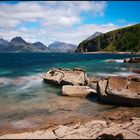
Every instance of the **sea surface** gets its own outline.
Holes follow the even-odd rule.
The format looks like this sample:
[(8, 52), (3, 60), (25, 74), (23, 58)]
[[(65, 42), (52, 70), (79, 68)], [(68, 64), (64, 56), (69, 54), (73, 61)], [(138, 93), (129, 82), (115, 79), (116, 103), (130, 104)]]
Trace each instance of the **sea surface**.
[[(123, 63), (123, 59), (129, 57), (140, 56), (140, 55), (122, 54), (85, 54), (45, 53), (1, 53), (0, 56), (0, 132), (13, 129), (18, 129), (31, 128), (36, 127), (40, 125), (46, 124), (53, 118), (58, 118), (62, 120), (67, 117), (72, 116), (76, 116), (88, 118), (92, 118), (97, 115), (105, 111), (119, 109), (117, 108), (132, 110), (136, 112), (140, 112), (140, 108), (135, 107), (131, 108), (124, 107), (120, 107), (112, 105), (101, 104), (97, 102), (97, 99), (93, 97), (83, 98), (69, 97), (61, 95), (61, 88), (53, 86), (54, 85), (45, 84), (42, 79), (42, 75), (50, 69), (58, 67), (67, 68), (82, 68), (86, 70), (88, 76), (105, 77), (112, 75), (119, 75), (124, 76), (133, 75), (132, 69), (140, 67), (139, 65), (133, 64)], [(116, 62), (107, 62), (110, 60), (116, 60)]]

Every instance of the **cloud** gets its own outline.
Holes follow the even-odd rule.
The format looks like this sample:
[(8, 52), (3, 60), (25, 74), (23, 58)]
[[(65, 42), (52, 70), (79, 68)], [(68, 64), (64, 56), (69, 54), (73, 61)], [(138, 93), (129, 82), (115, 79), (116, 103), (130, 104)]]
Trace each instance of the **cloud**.
[(40, 41), (47, 45), (55, 41), (62, 41), (78, 45), (79, 43), (97, 31), (100, 32), (104, 33), (106, 32), (120, 28), (122, 27), (118, 26), (117, 26), (111, 23), (109, 23), (107, 24), (99, 25), (95, 24), (91, 24), (81, 25), (76, 28), (69, 28), (63, 31), (55, 28), (54, 30), (44, 28), (36, 29), (29, 29), (24, 27), (17, 29), (19, 30), (14, 30), (8, 31), (10, 30), (5, 30), (1, 31), (1, 37), (6, 37), (5, 39), (11, 40), (10, 39), (16, 36), (22, 36), (26, 41), (34, 43), (32, 42)]
[(92, 16), (100, 16), (104, 14), (104, 11), (106, 7), (106, 2), (85, 1), (48, 1), (40, 2), (42, 1), (37, 2), (32, 1), (28, 2), (19, 2), (15, 4), (1, 3), (0, 6), (0, 17), (1, 21), (0, 23), (0, 27), (5, 28), (12, 28), (17, 27), (17, 25), (21, 24), (24, 22), (35, 22), (39, 21), (41, 22), (43, 26), (55, 26), (53, 25), (60, 26), (65, 26), (67, 27), (72, 26), (76, 24), (80, 24), (81, 22), (81, 18), (80, 14), (83, 12), (90, 12), (94, 15)]
[[(104, 24), (100, 25), (94, 24), (87, 24), (82, 22), (86, 20), (86, 16), (85, 15), (83, 19), (83, 13), (86, 15), (91, 14), (93, 19), (104, 15), (105, 11), (107, 7), (107, 2), (103, 1), (47, 1), (31, 1), (25, 2), (19, 2), (15, 4), (4, 3), (0, 4), (0, 17), (1, 21), (0, 24), (0, 28), (1, 32), (0, 37), (4, 37), (2, 38), (10, 40), (16, 36), (20, 36), (24, 39), (29, 42), (33, 42), (40, 41), (47, 45), (53, 42), (54, 41), (62, 41), (75, 44), (77, 45), (83, 40), (97, 31), (102, 32), (104, 33), (115, 29), (120, 28), (120, 27), (115, 25), (112, 23)], [(39, 23), (37, 28), (35, 25), (31, 27), (34, 24), (30, 24), (30, 25), (30, 28), (24, 23), (34, 23)]]

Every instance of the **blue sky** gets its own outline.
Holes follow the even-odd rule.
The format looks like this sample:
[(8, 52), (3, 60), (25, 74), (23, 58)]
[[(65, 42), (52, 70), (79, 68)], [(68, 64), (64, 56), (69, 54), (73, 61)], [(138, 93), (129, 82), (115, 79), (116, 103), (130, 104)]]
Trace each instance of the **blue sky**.
[(0, 3), (0, 20), (1, 18), (0, 27), (0, 37), (9, 40), (16, 36), (20, 36), (29, 42), (33, 42), (40, 41), (47, 45), (55, 41), (62, 41), (70, 43), (77, 44), (77, 45), (84, 39), (91, 35), (97, 31), (105, 33), (106, 32), (120, 28), (138, 23), (140, 23), (140, 1), (59, 1), (61, 2), (55, 1), (25, 1), (16, 1), (12, 2), (4, 1)]

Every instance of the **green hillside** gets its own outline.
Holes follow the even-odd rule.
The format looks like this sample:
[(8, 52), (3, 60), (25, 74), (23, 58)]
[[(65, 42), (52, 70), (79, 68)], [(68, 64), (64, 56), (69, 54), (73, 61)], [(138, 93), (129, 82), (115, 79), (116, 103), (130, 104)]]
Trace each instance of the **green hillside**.
[(80, 43), (76, 50), (76, 52), (80, 53), (85, 52), (105, 51), (114, 52), (126, 52), (124, 51), (136, 52), (140, 51), (140, 24), (138, 24), (131, 26), (127, 27), (112, 31), (109, 32), (98, 36), (97, 37), (90, 40), (85, 40)]

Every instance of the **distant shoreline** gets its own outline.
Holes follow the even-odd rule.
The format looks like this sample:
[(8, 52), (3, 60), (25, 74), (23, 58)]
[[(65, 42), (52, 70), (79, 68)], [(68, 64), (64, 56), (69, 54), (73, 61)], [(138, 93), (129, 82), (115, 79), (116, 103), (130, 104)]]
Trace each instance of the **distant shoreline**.
[(140, 52), (105, 52), (101, 51), (97, 51), (95, 52), (84, 52), (81, 54), (140, 54)]

